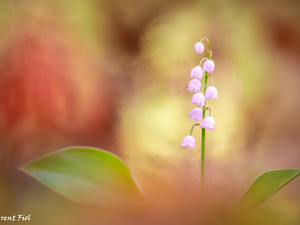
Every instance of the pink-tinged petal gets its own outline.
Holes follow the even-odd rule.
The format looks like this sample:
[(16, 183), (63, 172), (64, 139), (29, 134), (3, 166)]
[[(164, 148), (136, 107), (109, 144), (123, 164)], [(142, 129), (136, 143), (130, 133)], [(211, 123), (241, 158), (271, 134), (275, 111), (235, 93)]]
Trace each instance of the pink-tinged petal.
[(193, 119), (195, 121), (201, 121), (203, 117), (203, 112), (201, 108), (196, 108), (192, 110), (189, 115), (189, 118)]
[(202, 128), (204, 128), (214, 131), (215, 126), (215, 122), (213, 118), (214, 117), (209, 116), (207, 118), (206, 116), (203, 120), (201, 125), (199, 126)]
[(199, 92), (201, 87), (201, 83), (198, 79), (194, 79), (189, 82), (187, 90), (189, 90), (191, 92)]
[(205, 94), (205, 98), (206, 100), (213, 99), (218, 99), (218, 91), (215, 87), (211, 86), (210, 86), (206, 89)]
[(190, 135), (186, 136), (183, 140), (181, 144), (182, 147), (189, 148), (189, 150), (195, 149), (195, 142), (196, 142), (194, 137)]
[(199, 106), (205, 106), (205, 97), (203, 93), (198, 93), (194, 94), (191, 102), (196, 105)]
[(212, 73), (215, 67), (215, 65), (213, 61), (211, 60), (206, 60), (203, 65), (203, 67), (204, 73), (206, 71), (211, 73), (211, 71)]
[(192, 78), (193, 78), (201, 80), (201, 79), (203, 76), (203, 71), (201, 67), (199, 66), (194, 67), (191, 71), (190, 76)]
[(198, 42), (194, 45), (194, 49), (196, 53), (202, 54), (204, 51), (204, 45), (200, 42)]

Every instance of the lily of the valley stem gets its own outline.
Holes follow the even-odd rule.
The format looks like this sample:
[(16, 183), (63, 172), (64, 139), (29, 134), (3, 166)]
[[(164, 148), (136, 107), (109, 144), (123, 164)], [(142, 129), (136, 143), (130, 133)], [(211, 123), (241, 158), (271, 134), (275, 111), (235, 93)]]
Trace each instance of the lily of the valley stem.
[[(212, 52), (209, 48), (209, 39), (203, 38), (194, 45), (195, 52), (201, 54), (204, 52), (204, 46), (202, 42), (203, 40), (207, 40), (206, 57), (200, 61), (199, 66), (194, 67), (191, 71), (190, 76), (193, 79), (189, 82), (187, 90), (191, 92), (196, 92), (192, 99), (192, 103), (198, 106), (190, 112), (189, 117), (195, 121), (202, 121), (202, 124), (196, 123), (192, 126), (190, 134), (183, 139), (182, 146), (191, 150), (195, 149), (196, 140), (192, 135), (193, 129), (195, 126), (199, 126), (202, 128), (201, 143), (201, 195), (204, 196), (205, 188), (205, 143), (206, 129), (214, 131), (215, 127), (215, 123), (214, 119), (211, 115), (211, 108), (206, 106), (207, 100), (214, 99), (218, 99), (218, 93), (217, 89), (213, 85), (213, 78), (211, 73), (214, 71), (215, 65), (213, 61), (211, 60)], [(203, 76), (203, 72), (205, 72), (204, 80), (204, 84), (201, 89), (201, 80)], [(207, 86), (209, 76), (211, 79), (211, 86)], [(209, 116), (205, 116), (208, 109), (209, 111)], [(201, 64), (204, 60), (203, 69), (201, 68)], [(203, 88), (203, 93), (201, 92)]]

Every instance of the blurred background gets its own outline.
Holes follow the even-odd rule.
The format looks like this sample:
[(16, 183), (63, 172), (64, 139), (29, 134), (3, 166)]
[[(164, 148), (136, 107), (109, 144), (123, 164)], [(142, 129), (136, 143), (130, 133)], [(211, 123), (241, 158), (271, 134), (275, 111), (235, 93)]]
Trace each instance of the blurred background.
[[(175, 214), (183, 224), (200, 224), (197, 207), (200, 191), (200, 129), (195, 128), (196, 150), (190, 151), (179, 147), (184, 136), (188, 135), (193, 122), (187, 115), (194, 107), (191, 103), (192, 94), (186, 90), (191, 69), (205, 56), (194, 53), (193, 45), (203, 37), (209, 38), (215, 64), (214, 85), (219, 90), (219, 99), (207, 101), (216, 122), (216, 130), (207, 132), (206, 168), (207, 194), (220, 204), (229, 207), (236, 203), (257, 176), (267, 170), (282, 168), (300, 168), (300, 101), (300, 1), (260, 0), (247, 1), (195, 0), (118, 0), (106, 1), (102, 0), (78, 1), (65, 0), (23, 1), (0, 0), (0, 215), (31, 214), (32, 220), (27, 224), (129, 224), (126, 220), (99, 206), (89, 206), (77, 204), (65, 199), (18, 170), (18, 166), (59, 148), (74, 145), (94, 146), (111, 151), (122, 158), (162, 212), (165, 219), (174, 219)], [(300, 224), (300, 178), (297, 178), (250, 214), (243, 224)]]

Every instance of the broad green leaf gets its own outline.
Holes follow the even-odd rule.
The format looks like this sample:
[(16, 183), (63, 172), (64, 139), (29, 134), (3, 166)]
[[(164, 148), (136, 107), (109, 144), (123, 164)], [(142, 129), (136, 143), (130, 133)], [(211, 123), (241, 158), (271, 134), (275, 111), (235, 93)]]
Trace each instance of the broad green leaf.
[(287, 184), (297, 177), (300, 173), (300, 169), (281, 169), (277, 170), (274, 170), (266, 172), (257, 177), (251, 185), (245, 194), (234, 207), (233, 209), (241, 215), (245, 214), (249, 212), (273, 195)]
[(117, 156), (107, 151), (95, 148), (87, 147), (71, 147), (56, 151), (20, 167), (20, 169), (48, 187), (65, 197), (69, 199), (80, 203), (101, 205), (109, 208), (135, 202), (143, 198), (143, 191), (142, 189), (124, 162)]

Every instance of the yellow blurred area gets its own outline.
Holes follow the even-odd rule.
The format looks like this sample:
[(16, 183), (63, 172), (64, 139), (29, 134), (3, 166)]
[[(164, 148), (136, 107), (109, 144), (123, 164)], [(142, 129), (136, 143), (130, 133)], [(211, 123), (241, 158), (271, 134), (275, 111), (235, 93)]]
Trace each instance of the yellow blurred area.
[[(120, 156), (126, 163), (165, 217), (171, 220), (161, 224), (189, 224), (202, 223), (197, 213), (200, 195), (200, 162), (201, 130), (195, 127), (196, 149), (191, 151), (179, 147), (184, 137), (189, 134), (194, 121), (188, 118), (189, 113), (194, 107), (191, 101), (193, 94), (187, 91), (187, 85), (190, 80), (190, 71), (205, 56), (194, 53), (193, 45), (203, 37), (209, 38), (212, 58), (216, 66), (213, 73), (214, 85), (219, 90), (219, 99), (207, 101), (216, 122), (215, 132), (207, 131), (206, 148), (206, 166), (207, 195), (217, 202), (230, 208), (243, 194), (254, 179), (264, 171), (281, 168), (300, 168), (300, 121), (299, 117), (300, 71), (300, 1), (266, 0), (243, 1), (145, 0), (112, 1), (94, 0), (87, 1), (55, 0), (39, 1), (35, 0), (21, 1), (0, 0), (0, 154), (0, 216), (20, 213), (31, 214), (32, 220), (27, 224), (130, 224), (127, 220), (99, 206), (86, 206), (68, 201), (19, 171), (17, 167), (28, 161), (60, 148), (75, 145), (94, 146), (108, 150)], [(295, 225), (300, 223), (300, 177), (252, 212), (243, 224), (288, 224)], [(174, 214), (178, 215), (179, 220), (171, 219)], [(197, 219), (185, 220), (188, 215)]]

